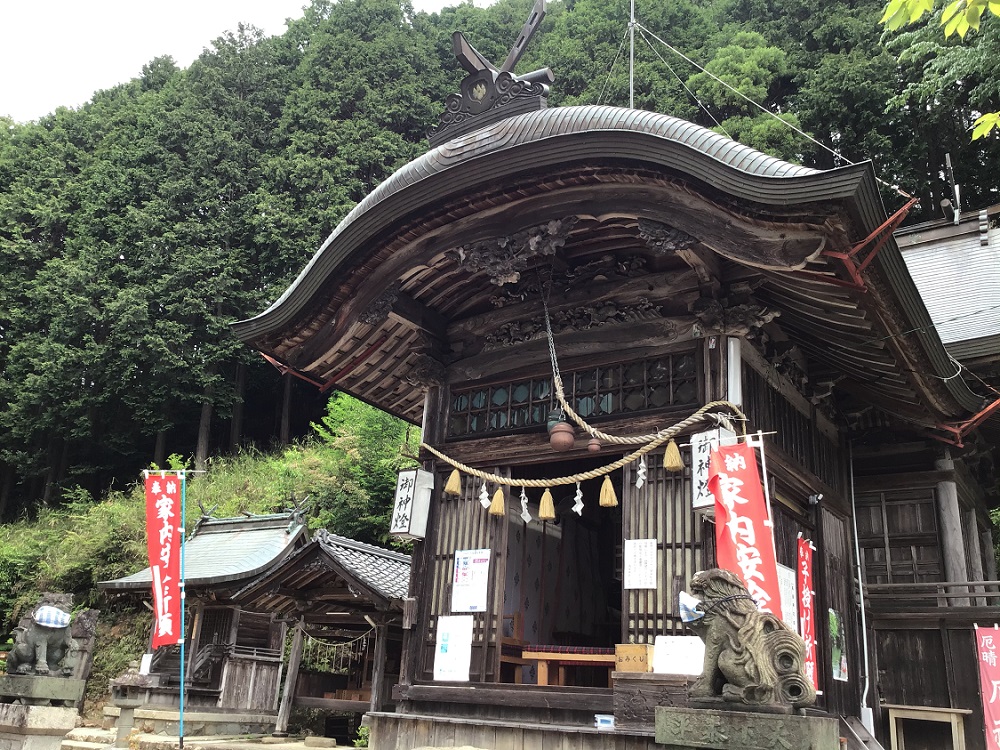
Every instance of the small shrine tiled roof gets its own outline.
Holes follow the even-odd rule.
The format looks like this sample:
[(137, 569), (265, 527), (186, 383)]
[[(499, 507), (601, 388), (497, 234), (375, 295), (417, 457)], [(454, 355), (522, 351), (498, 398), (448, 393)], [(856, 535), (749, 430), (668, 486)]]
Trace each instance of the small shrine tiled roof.
[(243, 605), (263, 611), (290, 612), (304, 608), (322, 613), (330, 609), (354, 611), (400, 609), (408, 591), (410, 572), (410, 556), (347, 538), (321, 529), (317, 531), (312, 540), (285, 560), (236, 593), (233, 598)]
[(359, 581), (381, 594), (387, 599), (403, 599), (407, 594), (410, 570), (410, 557), (406, 555), (346, 538), (320, 529), (315, 536), (315, 541), (346, 570), (353, 574)]

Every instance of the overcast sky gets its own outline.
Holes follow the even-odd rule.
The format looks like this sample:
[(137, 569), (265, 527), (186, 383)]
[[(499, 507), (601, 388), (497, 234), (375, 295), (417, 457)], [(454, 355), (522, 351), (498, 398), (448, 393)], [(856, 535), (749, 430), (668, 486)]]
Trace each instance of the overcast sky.
[[(300, 18), (309, 0), (99, 0), (0, 0), (0, 113), (20, 122), (38, 119), (60, 106), (77, 107), (89, 100), (95, 91), (108, 88), (139, 76), (143, 65), (158, 56), (171, 55), (180, 67), (187, 67), (213, 40), (242, 22), (259, 27), (268, 35), (282, 34), (287, 18)], [(414, 0), (415, 9), (432, 11), (447, 5), (457, 4), (460, 0)]]

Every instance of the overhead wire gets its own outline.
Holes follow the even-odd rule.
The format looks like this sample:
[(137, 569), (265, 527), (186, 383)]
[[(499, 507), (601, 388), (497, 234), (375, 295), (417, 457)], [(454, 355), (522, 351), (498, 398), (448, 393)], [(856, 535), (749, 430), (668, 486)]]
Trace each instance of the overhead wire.
[(652, 44), (645, 34), (643, 27), (638, 26), (641, 36), (649, 48), (674, 76), (688, 94), (725, 135), (731, 139), (733, 138), (724, 127), (714, 116), (708, 108), (688, 86), (674, 70), (666, 60)]
[(896, 334), (889, 335), (884, 337), (869, 339), (867, 343), (875, 344), (890, 340), (907, 336), (913, 333), (924, 332), (937, 328), (943, 324), (952, 322), (984, 313), (1000, 309), (1000, 304), (969, 312), (964, 313), (923, 326), (919, 326)]
[[(701, 72), (705, 74), (756, 108), (831, 154), (848, 165), (855, 166), (857, 163), (850, 160), (837, 150), (830, 147), (755, 101), (671, 45), (649, 29), (637, 22), (635, 27), (640, 30), (640, 34), (647, 33), (654, 39), (662, 44), (669, 50)], [(913, 197), (897, 185), (892, 184), (878, 177), (874, 177), (879, 183), (908, 198)]]
[(610, 82), (619, 59), (620, 59), (628, 34), (628, 29), (626, 29), (615, 57), (609, 70), (603, 87), (598, 99), (597, 104), (601, 104), (604, 98), (604, 94), (609, 90)]

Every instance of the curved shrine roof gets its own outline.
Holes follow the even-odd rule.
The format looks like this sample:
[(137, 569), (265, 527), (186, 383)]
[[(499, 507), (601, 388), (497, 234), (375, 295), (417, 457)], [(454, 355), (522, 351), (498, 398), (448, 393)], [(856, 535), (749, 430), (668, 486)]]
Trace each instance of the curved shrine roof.
[[(982, 403), (961, 379), (944, 379), (954, 371), (887, 227), (885, 212), (870, 162), (823, 171), (791, 164), (669, 115), (605, 106), (580, 106), (540, 110), (513, 116), (444, 143), (394, 172), (347, 215), (280, 298), (258, 316), (232, 325), (239, 338), (320, 385), (338, 387), (415, 423), (420, 420), (424, 401), (419, 381), (431, 370), (477, 359), (489, 335), (482, 323), (523, 272), (550, 260), (538, 256), (503, 274), (488, 266), (496, 257), (467, 261), (489, 243), (510, 255), (510, 240), (538, 230), (556, 244), (535, 255), (557, 255), (572, 271), (608, 256), (622, 262), (640, 255), (649, 263), (671, 315), (688, 315), (709, 266), (729, 283), (752, 286), (756, 296), (781, 315), (780, 325), (806, 353), (820, 379), (850, 384), (862, 398), (929, 426), (976, 410)], [(864, 265), (862, 285), (843, 264), (866, 240), (885, 241)], [(694, 298), (664, 291), (684, 271), (700, 277), (687, 285)], [(649, 223), (690, 242), (680, 252), (672, 241), (650, 239)], [(444, 363), (428, 363), (427, 352), (445, 341)], [(485, 372), (471, 366), (460, 373), (467, 380)], [(502, 311), (515, 326), (513, 306)], [(531, 314), (522, 294), (523, 321)]]

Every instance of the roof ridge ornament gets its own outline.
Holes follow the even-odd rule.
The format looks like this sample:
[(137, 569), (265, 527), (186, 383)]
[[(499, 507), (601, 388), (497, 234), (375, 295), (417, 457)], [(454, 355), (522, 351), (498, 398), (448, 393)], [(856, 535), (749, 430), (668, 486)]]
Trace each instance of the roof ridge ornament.
[(460, 31), (454, 32), (452, 37), (454, 54), (468, 74), (460, 83), (460, 93), (448, 96), (438, 124), (427, 131), (430, 145), (434, 148), (452, 139), (515, 115), (547, 108), (549, 85), (555, 78), (548, 67), (517, 76), (512, 72), (545, 16), (545, 0), (536, 0), (529, 16), (504, 62), (499, 69), (474, 48)]

